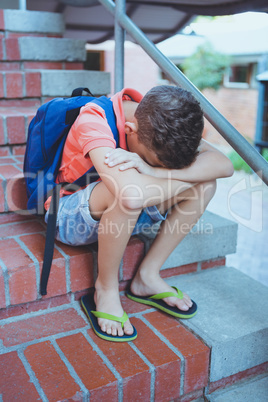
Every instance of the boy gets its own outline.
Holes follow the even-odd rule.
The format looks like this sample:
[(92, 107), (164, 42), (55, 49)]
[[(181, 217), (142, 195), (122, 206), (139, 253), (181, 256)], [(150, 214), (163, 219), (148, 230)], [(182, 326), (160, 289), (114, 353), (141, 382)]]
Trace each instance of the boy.
[[(152, 89), (144, 97), (133, 89), (125, 89), (111, 97), (119, 136), (119, 147), (117, 147), (103, 109), (92, 102), (84, 106), (69, 133), (65, 144), (60, 170), (57, 178), (58, 182), (72, 182), (82, 175), (93, 165), (101, 179), (74, 193), (61, 198), (58, 217), (56, 238), (62, 242), (74, 245), (89, 244), (98, 240), (98, 275), (95, 285), (94, 301), (89, 297), (82, 299), (82, 304), (97, 335), (105, 339), (117, 341), (127, 341), (135, 339), (137, 335), (121, 305), (118, 286), (118, 276), (119, 266), (130, 236), (140, 232), (149, 225), (161, 221), (160, 229), (149, 251), (143, 260), (133, 280), (127, 296), (134, 300), (154, 306), (180, 318), (188, 318), (195, 315), (197, 307), (188, 295), (166, 284), (160, 276), (159, 271), (165, 260), (198, 220), (215, 192), (217, 178), (230, 176), (233, 172), (233, 167), (228, 158), (201, 139), (204, 124), (202, 111), (198, 102), (189, 92), (177, 87), (169, 86), (160, 86)], [(183, 229), (174, 234), (174, 225), (177, 221)], [(47, 200), (46, 209), (50, 206)]]

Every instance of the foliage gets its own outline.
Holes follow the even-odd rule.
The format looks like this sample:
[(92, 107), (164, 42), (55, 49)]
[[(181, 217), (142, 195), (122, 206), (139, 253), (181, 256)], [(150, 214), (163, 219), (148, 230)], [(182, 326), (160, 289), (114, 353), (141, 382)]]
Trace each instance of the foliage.
[(230, 62), (230, 57), (215, 51), (210, 43), (206, 43), (203, 45), (199, 46), (194, 54), (186, 59), (182, 65), (185, 75), (192, 81), (195, 86), (201, 90), (208, 88), (218, 89), (222, 82), (225, 69), (229, 66)]
[[(252, 171), (250, 167), (249, 166), (237, 152), (233, 150), (230, 153), (228, 156), (231, 161), (233, 164), (235, 170), (242, 170), (246, 172), (247, 173), (252, 173)], [(263, 152), (262, 156), (264, 157), (267, 162), (268, 160), (268, 149), (264, 149)]]

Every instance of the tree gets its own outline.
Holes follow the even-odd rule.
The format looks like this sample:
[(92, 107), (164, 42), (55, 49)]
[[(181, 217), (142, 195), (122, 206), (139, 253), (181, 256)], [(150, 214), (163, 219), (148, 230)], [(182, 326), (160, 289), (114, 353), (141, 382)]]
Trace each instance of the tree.
[(208, 42), (203, 45), (199, 46), (194, 54), (186, 59), (182, 65), (185, 74), (195, 86), (201, 90), (208, 88), (218, 89), (222, 82), (225, 69), (230, 65), (230, 60), (229, 56), (220, 53), (214, 50), (211, 44)]

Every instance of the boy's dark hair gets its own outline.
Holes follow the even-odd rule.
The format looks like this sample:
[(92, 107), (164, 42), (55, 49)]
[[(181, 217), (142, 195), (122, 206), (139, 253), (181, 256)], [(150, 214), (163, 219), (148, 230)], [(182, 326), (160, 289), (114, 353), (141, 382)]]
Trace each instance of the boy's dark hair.
[(138, 124), (138, 139), (142, 143), (150, 150), (154, 151), (159, 159), (167, 168), (178, 169), (189, 166), (195, 159), (198, 153), (197, 149), (200, 142), (204, 125), (204, 119), (203, 112), (199, 103), (190, 92), (178, 87), (172, 86), (165, 85), (152, 88), (144, 97), (137, 107), (135, 114)]

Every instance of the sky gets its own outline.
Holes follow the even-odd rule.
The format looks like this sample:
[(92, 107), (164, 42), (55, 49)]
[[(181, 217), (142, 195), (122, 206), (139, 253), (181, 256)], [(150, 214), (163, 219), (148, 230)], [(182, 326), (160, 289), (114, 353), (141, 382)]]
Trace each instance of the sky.
[(184, 33), (190, 33), (191, 30), (194, 30), (197, 34), (201, 35), (205, 35), (213, 33), (221, 33), (235, 31), (241, 31), (245, 30), (247, 31), (252, 30), (256, 30), (261, 28), (268, 27), (268, 13), (252, 12), (247, 12), (245, 13), (237, 14), (230, 16), (217, 17), (213, 22), (206, 22), (204, 19), (203, 23), (201, 18), (199, 22), (194, 22), (190, 24), (190, 26), (186, 28)]

